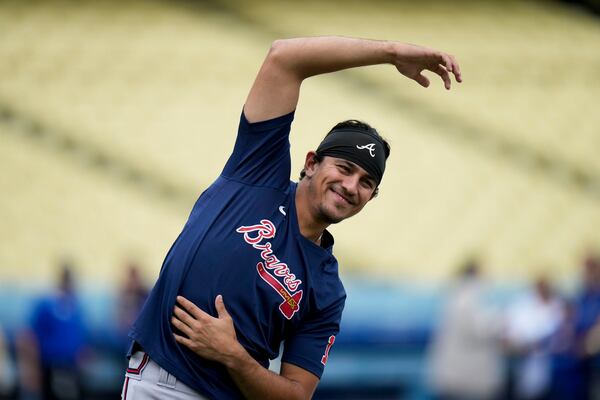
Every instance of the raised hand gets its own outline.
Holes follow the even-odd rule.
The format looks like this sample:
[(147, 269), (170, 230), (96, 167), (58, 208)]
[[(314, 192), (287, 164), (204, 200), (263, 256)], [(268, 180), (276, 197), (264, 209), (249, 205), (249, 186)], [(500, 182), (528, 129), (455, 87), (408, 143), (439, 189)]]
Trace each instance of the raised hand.
[(457, 82), (462, 82), (462, 79), (459, 65), (454, 56), (440, 51), (416, 45), (400, 43), (396, 43), (395, 50), (395, 59), (394, 64), (400, 73), (409, 78), (414, 80), (424, 87), (428, 87), (430, 83), (429, 79), (421, 73), (425, 70), (428, 70), (435, 73), (441, 77), (444, 83), (445, 88), (449, 90), (451, 87), (451, 81), (450, 74), (453, 74)]

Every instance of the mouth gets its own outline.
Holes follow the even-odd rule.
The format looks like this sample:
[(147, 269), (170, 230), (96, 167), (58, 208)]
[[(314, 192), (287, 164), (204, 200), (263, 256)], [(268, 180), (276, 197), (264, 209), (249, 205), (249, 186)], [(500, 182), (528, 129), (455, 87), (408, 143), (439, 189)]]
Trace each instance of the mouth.
[(347, 197), (341, 194), (337, 191), (335, 189), (331, 189), (331, 190), (338, 199), (343, 203), (351, 206), (354, 205), (354, 202), (352, 201)]

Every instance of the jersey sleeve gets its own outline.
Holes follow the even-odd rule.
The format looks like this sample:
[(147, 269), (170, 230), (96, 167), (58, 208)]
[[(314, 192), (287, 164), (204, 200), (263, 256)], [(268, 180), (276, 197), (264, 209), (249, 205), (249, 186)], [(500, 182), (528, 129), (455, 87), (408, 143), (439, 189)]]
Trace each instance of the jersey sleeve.
[(302, 325), (295, 331), (293, 335), (285, 340), (282, 358), (282, 362), (293, 364), (306, 370), (321, 378), (336, 336), (339, 332), (340, 323), (345, 299), (345, 297), (330, 307), (324, 312), (316, 314), (302, 323)]
[(237, 137), (233, 151), (222, 172), (222, 176), (248, 184), (285, 190), (289, 186), (291, 167), (289, 134), (294, 116), (294, 112), (272, 119), (255, 123), (250, 123), (242, 112), (239, 125)]

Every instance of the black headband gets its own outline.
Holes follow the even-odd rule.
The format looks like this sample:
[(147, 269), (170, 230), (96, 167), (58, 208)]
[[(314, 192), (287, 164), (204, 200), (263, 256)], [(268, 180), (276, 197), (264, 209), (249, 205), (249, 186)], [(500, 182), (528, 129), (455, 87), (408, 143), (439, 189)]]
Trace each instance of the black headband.
[(345, 159), (354, 163), (361, 167), (376, 180), (378, 186), (381, 182), (385, 169), (386, 160), (385, 147), (381, 138), (369, 132), (351, 128), (341, 128), (333, 131), (325, 137), (316, 151), (317, 155), (322, 156), (328, 156)]

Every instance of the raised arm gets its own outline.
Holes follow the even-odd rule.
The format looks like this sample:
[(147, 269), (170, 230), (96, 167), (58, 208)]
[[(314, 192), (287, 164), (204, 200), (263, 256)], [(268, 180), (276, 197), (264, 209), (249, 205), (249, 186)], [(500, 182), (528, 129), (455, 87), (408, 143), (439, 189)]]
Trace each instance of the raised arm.
[(293, 111), (297, 105), (301, 83), (308, 77), (355, 67), (380, 64), (391, 64), (396, 66), (397, 70), (405, 76), (416, 81), (424, 87), (429, 86), (429, 79), (421, 74), (425, 70), (432, 71), (441, 77), (447, 90), (451, 87), (450, 73), (454, 74), (455, 78), (458, 82), (462, 81), (459, 66), (453, 56), (434, 49), (392, 41), (381, 41), (340, 37), (315, 37), (278, 40), (273, 43), (251, 89), (245, 104), (244, 111), (247, 119), (252, 123), (276, 117)]

